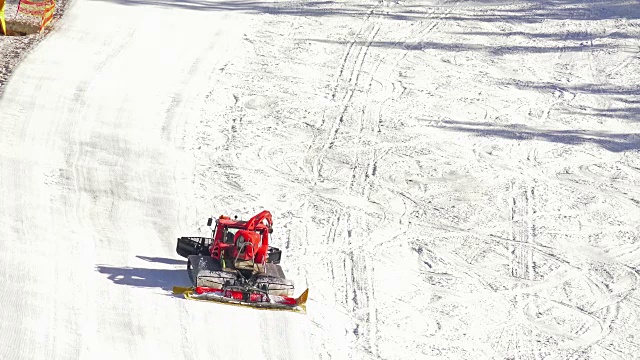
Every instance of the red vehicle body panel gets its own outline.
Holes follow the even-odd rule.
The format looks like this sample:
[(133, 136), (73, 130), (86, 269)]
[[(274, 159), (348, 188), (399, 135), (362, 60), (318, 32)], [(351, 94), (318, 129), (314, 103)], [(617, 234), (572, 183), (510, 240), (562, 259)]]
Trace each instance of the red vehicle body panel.
[[(268, 254), (269, 233), (272, 227), (272, 217), (269, 211), (265, 210), (246, 221), (233, 220), (226, 216), (220, 216), (217, 220), (216, 230), (214, 235), (214, 239), (209, 249), (210, 254), (213, 259), (219, 260), (223, 254), (242, 260), (253, 260), (257, 263), (262, 263), (266, 262)], [(239, 229), (234, 236), (232, 244), (224, 242), (223, 236), (225, 228)], [(237, 241), (242, 237), (243, 241), (249, 243), (243, 253)]]

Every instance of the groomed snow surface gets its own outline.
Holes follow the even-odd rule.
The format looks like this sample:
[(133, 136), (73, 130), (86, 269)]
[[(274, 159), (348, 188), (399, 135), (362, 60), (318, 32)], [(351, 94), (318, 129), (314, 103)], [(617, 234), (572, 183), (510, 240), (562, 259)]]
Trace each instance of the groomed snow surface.
[[(0, 359), (639, 359), (640, 347), (640, 4), (637, 0), (409, 1), (74, 0), (63, 17), (13, 72), (0, 101)], [(207, 235), (206, 217), (227, 214), (247, 218), (264, 209), (272, 211), (275, 220), (274, 245), (284, 249), (284, 272), (297, 283), (296, 296), (309, 286), (308, 315), (264, 311), (183, 300), (170, 294), (173, 285), (188, 285), (184, 260), (174, 252), (176, 236)]]

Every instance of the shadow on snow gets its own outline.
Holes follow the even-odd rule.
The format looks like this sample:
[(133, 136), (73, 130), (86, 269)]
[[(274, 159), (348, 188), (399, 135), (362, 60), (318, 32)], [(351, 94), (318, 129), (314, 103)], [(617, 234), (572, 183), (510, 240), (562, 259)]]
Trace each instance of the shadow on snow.
[(571, 114), (581, 116), (594, 116), (603, 119), (616, 119), (628, 121), (640, 122), (640, 86), (625, 86), (606, 84), (591, 84), (571, 85), (547, 82), (535, 82), (521, 81), (512, 79), (512, 80), (500, 83), (500, 86), (504, 86), (513, 87), (520, 90), (552, 93), (557, 91), (569, 93), (575, 95), (595, 95), (607, 98), (609, 103), (615, 105), (604, 108), (576, 105), (557, 111), (561, 111), (566, 114)]
[[(524, 45), (504, 46), (497, 46), (477, 44), (459, 43), (445, 43), (430, 41), (416, 41), (412, 42), (392, 41), (374, 41), (370, 42), (360, 41), (355, 41), (353, 45), (387, 48), (400, 48), (406, 50), (424, 51), (427, 50), (440, 50), (454, 52), (476, 52), (481, 51), (496, 56), (502, 56), (511, 54), (532, 53), (554, 53), (591, 51), (597, 49), (611, 49), (616, 47), (608, 44), (584, 45), (568, 45), (546, 46), (528, 46)], [(333, 43), (338, 44), (347, 45), (351, 42), (319, 39), (304, 39), (310, 41), (314, 41), (324, 43)]]
[(507, 31), (503, 32), (495, 32), (476, 31), (472, 32), (462, 32), (450, 33), (455, 35), (476, 36), (501, 37), (525, 37), (531, 39), (544, 39), (560, 41), (590, 41), (602, 39), (634, 39), (638, 36), (627, 34), (622, 32), (616, 31), (609, 33), (595, 33), (584, 31), (569, 31), (562, 33), (542, 33), (515, 31), (511, 32)]
[(437, 125), (432, 126), (449, 130), (474, 134), (478, 136), (497, 137), (506, 139), (521, 140), (540, 140), (570, 145), (588, 144), (589, 143), (598, 145), (609, 151), (618, 152), (640, 149), (640, 133), (609, 133), (593, 131), (569, 130), (549, 130), (532, 128), (525, 125), (499, 125), (492, 123), (485, 122), (477, 123), (448, 120), (441, 122)]
[(640, 8), (633, 0), (595, 1), (561, 0), (535, 0), (516, 3), (517, 7), (512, 10), (501, 5), (496, 5), (491, 1), (477, 1), (469, 5), (463, 3), (451, 5), (415, 4), (381, 8), (378, 3), (347, 3), (339, 1), (309, 1), (305, 2), (283, 1), (249, 1), (161, 0), (99, 0), (125, 5), (146, 5), (204, 11), (236, 11), (250, 13), (301, 16), (325, 16), (366, 17), (372, 14), (383, 18), (395, 20), (423, 20), (427, 19), (445, 21), (513, 22), (531, 23), (552, 20), (593, 20), (616, 19), (640, 19)]
[(159, 257), (155, 257), (139, 256), (140, 255), (136, 256), (136, 257), (145, 261), (172, 265), (185, 265), (186, 267), (187, 262), (186, 260), (172, 259)]
[[(97, 265), (96, 269), (99, 273), (107, 275), (107, 278), (116, 284), (136, 287), (153, 288), (160, 289), (171, 292), (174, 286), (188, 286), (190, 283), (185, 269), (158, 269), (135, 267), (122, 267), (102, 265)], [(186, 262), (169, 259), (153, 257), (137, 256), (139, 258), (149, 261), (166, 264), (182, 264)]]

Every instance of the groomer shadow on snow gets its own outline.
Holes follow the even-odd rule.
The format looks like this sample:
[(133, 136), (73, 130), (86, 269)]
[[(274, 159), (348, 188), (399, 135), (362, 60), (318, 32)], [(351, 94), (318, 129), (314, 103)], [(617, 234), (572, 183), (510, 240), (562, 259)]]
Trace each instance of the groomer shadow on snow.
[[(104, 265), (99, 265), (95, 267), (99, 273), (107, 275), (107, 278), (117, 285), (125, 285), (135, 287), (152, 288), (156, 288), (171, 292), (174, 286), (188, 286), (189, 280), (184, 268), (170, 269), (162, 269), (135, 267), (123, 266), (123, 267)], [(136, 256), (139, 258), (146, 261), (171, 265), (186, 264), (185, 261), (154, 257)]]
[(187, 261), (185, 260), (173, 259), (158, 257), (150, 257), (137, 255), (136, 257), (140, 259), (148, 262), (152, 262), (165, 264), (174, 265), (186, 265)]

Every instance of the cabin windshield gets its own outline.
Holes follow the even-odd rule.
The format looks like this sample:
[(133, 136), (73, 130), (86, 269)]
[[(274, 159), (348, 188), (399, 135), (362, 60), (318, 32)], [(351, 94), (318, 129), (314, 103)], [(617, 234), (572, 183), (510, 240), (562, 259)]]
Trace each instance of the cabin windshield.
[[(229, 226), (225, 226), (224, 230), (223, 231), (223, 241), (224, 243), (233, 244), (235, 235), (238, 231), (242, 229), (243, 228), (237, 228)], [(255, 230), (253, 231), (257, 233), (262, 236), (262, 231)]]

